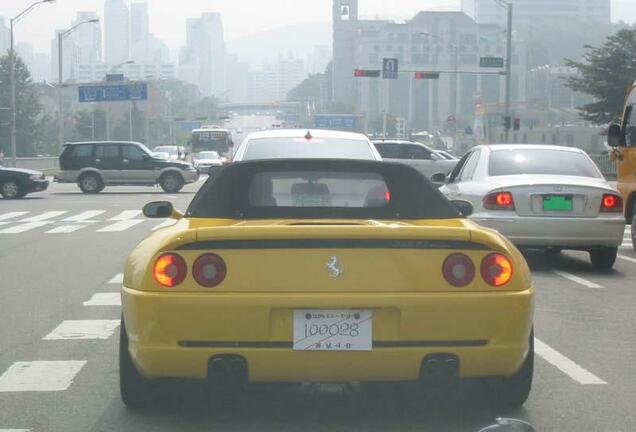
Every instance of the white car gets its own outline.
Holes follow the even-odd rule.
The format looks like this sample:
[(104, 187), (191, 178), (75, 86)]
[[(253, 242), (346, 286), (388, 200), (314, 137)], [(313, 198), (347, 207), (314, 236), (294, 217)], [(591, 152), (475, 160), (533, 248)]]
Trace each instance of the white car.
[(368, 138), (362, 134), (349, 132), (314, 129), (275, 129), (250, 133), (241, 144), (234, 155), (233, 161), (239, 161), (261, 159), (299, 158), (333, 159), (382, 160), (381, 156)]
[(457, 159), (447, 159), (435, 150), (421, 143), (401, 140), (375, 140), (373, 142), (383, 160), (387, 161), (400, 163), (411, 166), (416, 169), (428, 178), (437, 173), (448, 173), (454, 168), (458, 161)]
[(622, 200), (618, 191), (609, 185), (595, 164), (584, 151), (576, 148), (545, 145), (519, 145), (488, 145), (473, 147), (459, 162), (440, 190), (450, 200), (465, 200), (471, 202), (474, 208), (471, 217), (477, 223), (497, 230), (518, 246), (557, 252), (563, 249), (588, 250), (594, 268), (607, 269), (612, 267), (616, 259), (618, 247), (622, 242), (625, 225), (622, 209)]
[(202, 151), (197, 154), (193, 156), (193, 164), (196, 169), (201, 173), (208, 173), (211, 167), (221, 167), (225, 162), (225, 158), (221, 157), (218, 152), (214, 151)]

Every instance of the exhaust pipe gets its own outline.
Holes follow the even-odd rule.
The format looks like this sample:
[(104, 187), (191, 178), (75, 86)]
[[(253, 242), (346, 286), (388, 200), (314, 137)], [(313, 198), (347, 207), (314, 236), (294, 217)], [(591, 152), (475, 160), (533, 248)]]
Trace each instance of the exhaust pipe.
[(216, 355), (209, 360), (208, 367), (208, 380), (213, 387), (226, 389), (229, 388), (241, 388), (245, 386), (248, 380), (248, 369), (246, 360), (242, 357), (237, 355)]
[(459, 380), (459, 360), (457, 356), (453, 354), (443, 353), (428, 354), (422, 361), (420, 371), (420, 381), (421, 381), (427, 384), (447, 384)]

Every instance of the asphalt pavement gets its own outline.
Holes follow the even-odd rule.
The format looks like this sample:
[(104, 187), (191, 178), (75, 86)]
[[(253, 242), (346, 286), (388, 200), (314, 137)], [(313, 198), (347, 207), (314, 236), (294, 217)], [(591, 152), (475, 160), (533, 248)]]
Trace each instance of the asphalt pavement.
[(117, 358), (120, 311), (118, 291), (124, 261), (131, 248), (166, 221), (145, 219), (139, 211), (147, 201), (167, 199), (184, 210), (201, 181), (172, 196), (150, 187), (109, 188), (97, 195), (83, 195), (75, 185), (53, 184), (47, 192), (14, 201), (0, 200), (0, 312), (4, 320), (0, 330), (0, 430), (61, 431), (213, 431), (476, 431), (500, 416), (521, 418), (533, 424), (538, 431), (636, 431), (636, 331), (636, 255), (626, 237), (614, 270), (606, 273), (593, 270), (586, 254), (572, 251), (553, 256), (530, 251), (526, 255), (532, 269), (537, 295), (535, 322), (536, 347), (535, 378), (531, 396), (523, 408), (511, 410), (493, 408), (468, 386), (460, 401), (437, 393), (419, 393), (396, 386), (381, 392), (363, 392), (356, 386), (329, 385), (273, 386), (252, 386), (241, 401), (209, 401), (202, 386), (192, 382), (168, 387), (170, 400), (156, 409), (139, 412), (127, 409), (119, 399)]

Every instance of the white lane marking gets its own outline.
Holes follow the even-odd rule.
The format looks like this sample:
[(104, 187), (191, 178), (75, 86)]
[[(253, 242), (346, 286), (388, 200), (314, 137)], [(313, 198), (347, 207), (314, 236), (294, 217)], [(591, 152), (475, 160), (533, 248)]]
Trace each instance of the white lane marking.
[(16, 225), (12, 227), (0, 230), (0, 234), (16, 234), (21, 233), (50, 224), (53, 221), (41, 221), (37, 222), (33, 222)]
[(13, 211), (15, 212), (10, 212), (2, 214), (0, 214), (0, 220), (5, 220), (21, 216), (25, 215), (29, 213), (28, 211)]
[(141, 214), (141, 210), (125, 210), (120, 213), (116, 216), (112, 218), (111, 218), (107, 220), (114, 221), (121, 221), (133, 219), (139, 215)]
[(131, 220), (122, 220), (120, 221), (97, 230), (97, 232), (118, 232), (126, 230), (140, 223), (144, 222), (144, 220), (137, 220), (133, 219)]
[(20, 361), (12, 364), (0, 377), (0, 392), (48, 391), (64, 391), (72, 384), (73, 380), (88, 361)]
[(0, 226), (9, 224), (12, 222), (6, 221), (0, 221)]
[(83, 306), (121, 306), (121, 298), (119, 293), (112, 293), (96, 293), (87, 301), (83, 302)]
[(558, 275), (564, 278), (581, 285), (588, 288), (599, 289), (605, 288), (600, 285), (588, 280), (564, 271), (558, 270), (553, 269), (552, 271)]
[(56, 327), (53, 331), (43, 338), (43, 340), (56, 340), (79, 339), (107, 339), (112, 336), (114, 332), (120, 324), (120, 320), (66, 320)]
[(54, 218), (63, 214), (68, 213), (68, 211), (48, 211), (41, 214), (20, 220), (19, 222), (35, 222), (47, 220)]
[(158, 230), (158, 229), (174, 225), (176, 222), (177, 224), (177, 220), (173, 219), (169, 219), (167, 220), (162, 222), (156, 226), (152, 228), (152, 231)]
[(45, 232), (47, 234), (51, 234), (70, 233), (76, 231), (85, 227), (87, 226), (85, 225), (75, 225), (71, 224), (69, 225), (64, 225), (56, 227), (50, 230)]
[(0, 429), (0, 432), (29, 432), (32, 430), (30, 429)]
[(556, 367), (571, 378), (581, 384), (588, 385), (607, 384), (605, 381), (590, 372), (573, 361), (546, 344), (535, 338), (535, 353), (548, 362)]
[(96, 222), (91, 220), (91, 219), (102, 214), (106, 212), (106, 210), (93, 210), (89, 211), (85, 211), (74, 216), (63, 219), (63, 222)]
[(634, 258), (629, 257), (624, 255), (619, 254), (616, 256), (620, 259), (631, 262), (632, 263), (636, 263), (636, 259)]
[(118, 273), (120, 274), (116, 274), (108, 283), (109, 284), (119, 284), (123, 283), (123, 273)]

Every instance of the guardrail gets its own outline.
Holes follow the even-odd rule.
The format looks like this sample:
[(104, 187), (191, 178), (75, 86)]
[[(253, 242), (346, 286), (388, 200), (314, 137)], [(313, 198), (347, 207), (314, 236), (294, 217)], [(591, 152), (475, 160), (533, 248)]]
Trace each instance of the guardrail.
[(616, 162), (611, 160), (610, 154), (601, 154), (597, 155), (589, 155), (599, 168), (605, 177), (609, 179), (617, 179), (617, 173)]

